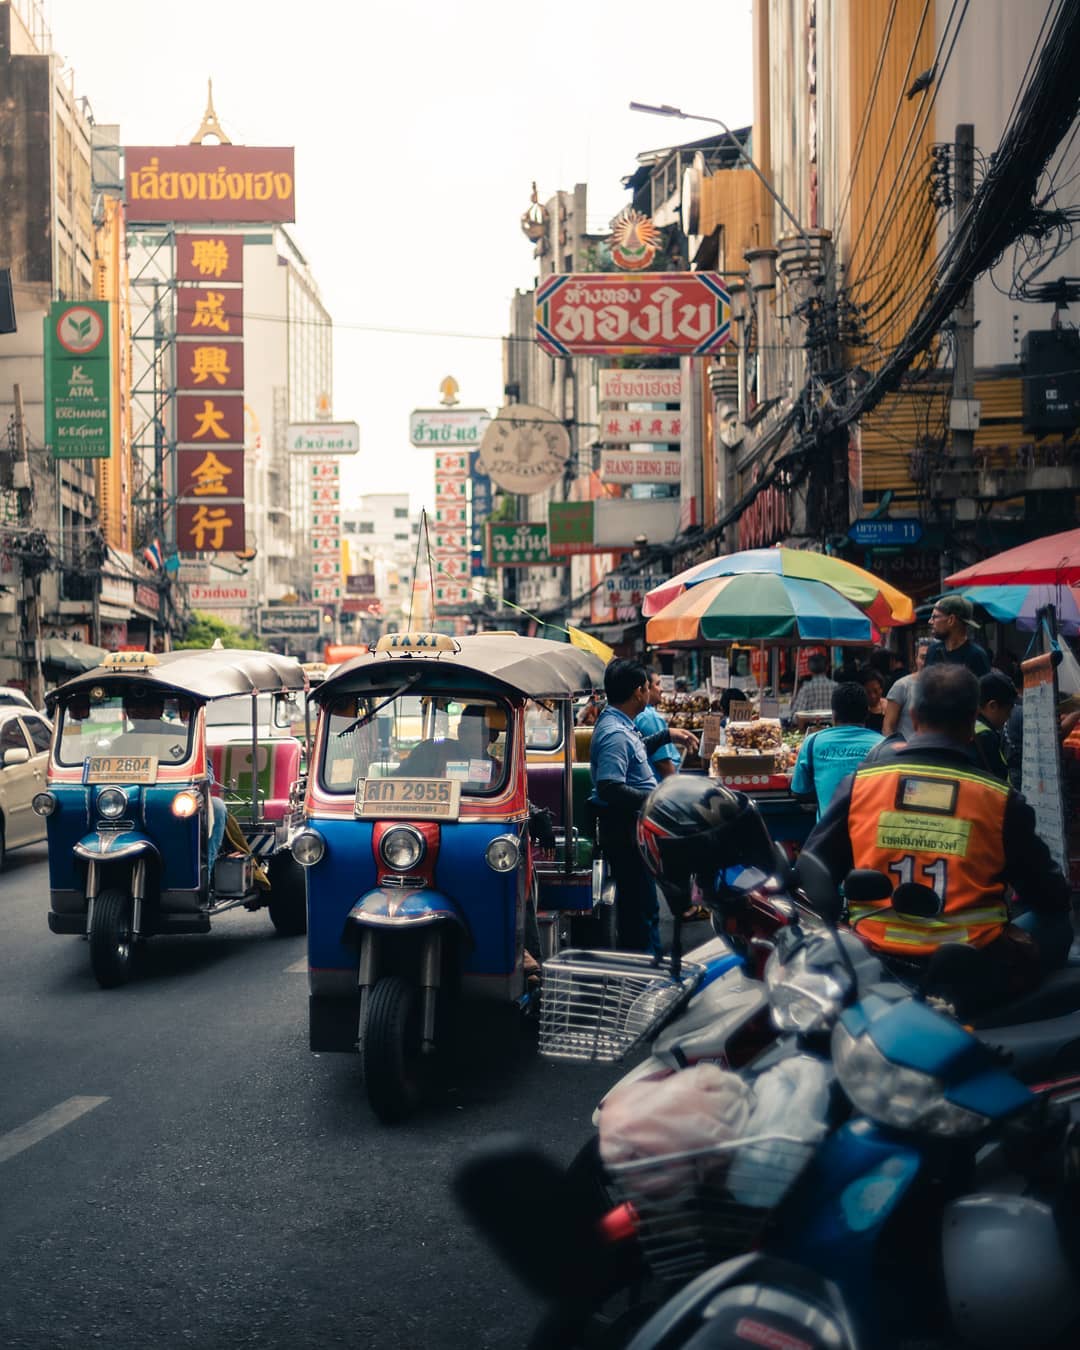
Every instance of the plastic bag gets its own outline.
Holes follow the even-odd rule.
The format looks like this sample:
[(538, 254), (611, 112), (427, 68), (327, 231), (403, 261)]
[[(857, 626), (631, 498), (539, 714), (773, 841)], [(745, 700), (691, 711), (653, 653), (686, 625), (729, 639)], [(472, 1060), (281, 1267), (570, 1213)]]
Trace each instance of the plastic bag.
[(828, 1074), (824, 1062), (807, 1055), (796, 1055), (782, 1061), (765, 1072), (756, 1080), (753, 1090), (753, 1109), (742, 1133), (745, 1139), (782, 1134), (788, 1139), (764, 1142), (736, 1152), (727, 1177), (727, 1189), (738, 1202), (757, 1207), (771, 1208), (780, 1200), (797, 1173), (793, 1169), (801, 1151), (787, 1140), (793, 1139), (814, 1144), (825, 1134), (829, 1095)]

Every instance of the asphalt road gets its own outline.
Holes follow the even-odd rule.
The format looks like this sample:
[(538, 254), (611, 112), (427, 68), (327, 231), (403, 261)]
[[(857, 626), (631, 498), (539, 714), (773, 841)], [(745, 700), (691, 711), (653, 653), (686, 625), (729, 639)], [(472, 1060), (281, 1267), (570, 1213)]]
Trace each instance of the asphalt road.
[(587, 1134), (592, 1107), (619, 1070), (551, 1065), (503, 1018), (490, 1037), (476, 1036), (469, 1064), (445, 1100), (406, 1126), (383, 1127), (370, 1115), (353, 1057), (310, 1054), (307, 1045), (304, 939), (278, 939), (265, 912), (224, 914), (208, 936), (152, 940), (139, 979), (121, 990), (101, 991), (90, 973), (86, 943), (47, 931), (47, 872), (43, 845), (11, 854), (0, 884), (0, 1341), (5, 1350), (55, 1350), (99, 1344), (113, 1350), (351, 1347), (463, 1347), (482, 1350), (522, 1346), (539, 1309), (470, 1232), (448, 1191), (448, 1176), (465, 1150), (490, 1131), (520, 1130), (568, 1161)]

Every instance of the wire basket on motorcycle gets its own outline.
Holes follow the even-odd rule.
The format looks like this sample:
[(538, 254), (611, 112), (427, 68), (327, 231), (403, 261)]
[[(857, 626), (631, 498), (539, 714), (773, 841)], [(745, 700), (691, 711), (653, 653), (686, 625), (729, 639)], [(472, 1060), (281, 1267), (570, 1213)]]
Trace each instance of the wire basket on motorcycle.
[(560, 1060), (613, 1063), (626, 1055), (679, 1011), (702, 981), (706, 967), (683, 961), (678, 979), (673, 976), (670, 961), (636, 953), (598, 953), (569, 949), (544, 962), (541, 992), (539, 1051), (544, 1057)]

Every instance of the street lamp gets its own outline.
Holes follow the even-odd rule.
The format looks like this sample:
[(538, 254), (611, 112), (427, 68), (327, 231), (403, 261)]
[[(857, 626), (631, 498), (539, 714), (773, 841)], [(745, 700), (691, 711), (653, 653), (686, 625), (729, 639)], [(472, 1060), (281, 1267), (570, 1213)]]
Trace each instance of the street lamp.
[(671, 105), (653, 105), (632, 101), (628, 104), (631, 110), (666, 117), (710, 123), (720, 127), (728, 140), (736, 149), (740, 157), (755, 174), (801, 237), (808, 254), (812, 257), (812, 248), (806, 232), (768, 180), (748, 154), (739, 140), (722, 120), (712, 117), (688, 113)]

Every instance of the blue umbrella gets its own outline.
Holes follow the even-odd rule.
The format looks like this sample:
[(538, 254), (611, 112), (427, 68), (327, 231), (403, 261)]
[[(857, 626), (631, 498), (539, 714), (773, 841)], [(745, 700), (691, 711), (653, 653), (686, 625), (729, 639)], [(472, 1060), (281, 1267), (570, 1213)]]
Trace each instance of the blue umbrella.
[(1067, 585), (1017, 585), (969, 586), (948, 593), (963, 595), (998, 622), (1013, 623), (1022, 631), (1034, 631), (1037, 625), (1037, 612), (1048, 605), (1054, 605), (1060, 632), (1069, 637), (1080, 635), (1080, 611), (1074, 591)]

